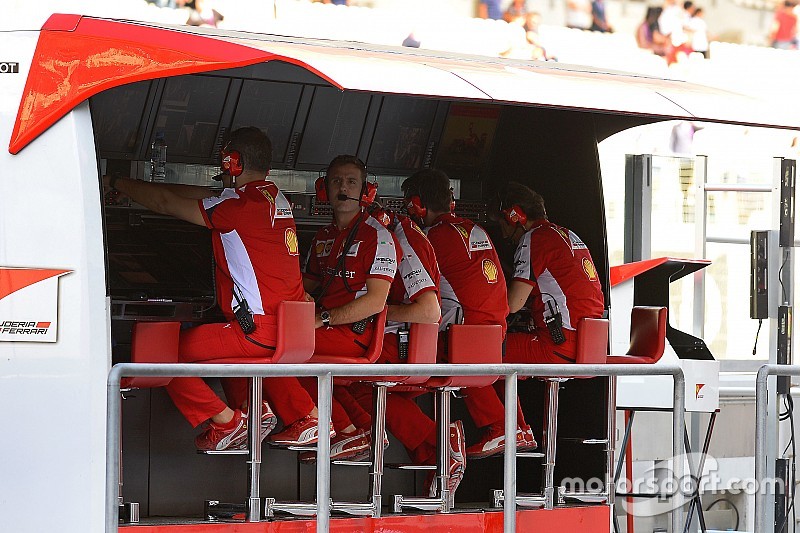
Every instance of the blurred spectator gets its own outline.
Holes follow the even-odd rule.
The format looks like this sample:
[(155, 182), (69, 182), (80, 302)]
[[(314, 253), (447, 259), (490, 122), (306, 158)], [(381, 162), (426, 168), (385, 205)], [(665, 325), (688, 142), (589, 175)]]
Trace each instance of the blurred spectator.
[(519, 19), (524, 22), (527, 15), (528, 15), (529, 11), (526, 4), (526, 0), (513, 0), (511, 4), (508, 7), (503, 15), (503, 19), (507, 22), (511, 23)]
[(770, 45), (774, 48), (789, 50), (797, 49), (797, 15), (795, 11), (796, 3), (792, 0), (786, 0), (783, 4), (776, 9), (772, 26), (769, 37)]
[(693, 10), (689, 19), (686, 24), (686, 30), (689, 35), (690, 40), (690, 44), (692, 51), (702, 54), (704, 58), (708, 58), (708, 49), (709, 45), (708, 40), (707, 25), (704, 19), (704, 13), (701, 7), (696, 7)]
[(516, 17), (509, 24), (509, 35), (510, 37), (508, 49), (499, 54), (503, 57), (518, 59), (533, 60), (554, 60), (555, 58), (549, 56), (541, 42), (538, 32), (538, 28), (541, 16), (536, 12), (530, 12), (524, 17)]
[(694, 136), (696, 132), (705, 128), (697, 122), (684, 121), (680, 121), (672, 129), (670, 137), (670, 150), (674, 155), (690, 156), (694, 155), (693, 144)]
[(216, 27), (224, 19), (223, 15), (214, 9), (210, 0), (194, 0), (193, 6), (186, 24), (191, 26), (212, 27)]
[(676, 0), (665, 0), (662, 12), (658, 20), (659, 32), (667, 38), (665, 54), (668, 64), (674, 63), (691, 52), (691, 48), (688, 42), (688, 37), (684, 29), (684, 24), (687, 19), (686, 13), (682, 5)]
[(592, 26), (592, 7), (591, 0), (567, 0), (566, 15), (566, 26), (569, 28), (587, 30)]
[(532, 11), (527, 13), (523, 27), (526, 33), (526, 40), (532, 48), (531, 53), (531, 59), (538, 60), (556, 60), (556, 58), (547, 53), (539, 35), (539, 25), (541, 21), (541, 16), (538, 12)]
[(326, 4), (343, 5), (348, 6), (349, 4), (349, 0), (322, 0), (322, 3)]
[(479, 0), (478, 7), (478, 17), (485, 19), (491, 19), (498, 20), (503, 18), (503, 12), (500, 5), (500, 0)]
[(407, 47), (419, 48), (422, 42), (416, 37), (413, 31), (408, 34), (408, 36), (402, 41), (402, 46)]
[(665, 55), (667, 46), (667, 38), (660, 32), (658, 22), (660, 16), (663, 8), (650, 6), (647, 10), (646, 15), (644, 20), (637, 29), (636, 38), (637, 43), (640, 48), (651, 50), (654, 54), (662, 57)]
[(613, 32), (613, 28), (607, 23), (605, 0), (592, 0), (591, 7), (592, 23), (590, 28), (592, 31), (607, 32)]

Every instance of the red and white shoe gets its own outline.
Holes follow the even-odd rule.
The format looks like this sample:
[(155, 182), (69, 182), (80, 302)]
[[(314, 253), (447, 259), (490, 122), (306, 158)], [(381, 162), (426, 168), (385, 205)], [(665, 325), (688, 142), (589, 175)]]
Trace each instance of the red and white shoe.
[[(506, 437), (505, 430), (502, 425), (493, 425), (486, 428), (480, 441), (467, 448), (467, 456), (471, 459), (482, 459), (505, 452), (506, 447)], [(517, 450), (523, 449), (531, 444), (525, 437), (523, 430), (517, 428)], [(536, 442), (533, 438), (533, 432), (531, 432), (530, 437), (535, 448)]]
[(277, 424), (277, 418), (267, 401), (262, 401), (261, 426), (261, 431), (260, 436), (262, 441), (274, 430)]
[[(282, 446), (303, 446), (317, 443), (318, 439), (318, 434), (317, 430), (318, 420), (316, 417), (307, 416), (298, 420), (286, 427), (280, 432), (269, 437), (268, 440), (270, 443)], [(331, 422), (330, 431), (331, 438), (335, 437), (336, 433)]]
[(222, 426), (210, 421), (206, 430), (195, 438), (195, 443), (198, 450), (207, 451), (221, 451), (236, 447), (247, 441), (247, 415), (237, 409), (234, 412), (232, 424), (228, 426)]
[[(365, 453), (369, 453), (371, 442), (369, 432), (358, 429), (352, 433), (340, 432), (331, 440), (331, 445), (330, 460), (340, 460), (353, 459)], [(304, 463), (312, 463), (316, 461), (316, 452), (311, 451), (300, 453), (299, 460)]]
[[(448, 486), (450, 493), (450, 503), (452, 506), (455, 493), (463, 478), (465, 467), (466, 450), (463, 426), (461, 421), (457, 421), (450, 424), (449, 459), (449, 479)], [(433, 498), (437, 497), (438, 485), (438, 479), (436, 471), (431, 471), (427, 477), (426, 482), (428, 497)]]
[(526, 425), (517, 429), (517, 451), (532, 451), (537, 449), (538, 445), (534, 437), (532, 429), (530, 426)]

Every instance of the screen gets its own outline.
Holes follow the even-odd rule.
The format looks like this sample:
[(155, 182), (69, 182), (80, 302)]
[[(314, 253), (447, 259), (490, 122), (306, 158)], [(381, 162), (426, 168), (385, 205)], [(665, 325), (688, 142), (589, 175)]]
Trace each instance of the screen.
[(285, 163), (288, 145), (294, 121), (302, 92), (302, 85), (275, 82), (244, 80), (233, 122), (232, 129), (249, 126), (254, 126), (264, 131), (272, 141), (272, 159), (274, 163)]
[(369, 169), (377, 168), (404, 171), (413, 171), (421, 168), (428, 142), (438, 103), (434, 101), (407, 97), (387, 96), (383, 102), (368, 158)]
[(469, 170), (479, 167), (488, 157), (500, 113), (500, 107), (476, 104), (454, 104), (450, 107), (436, 162), (438, 167)]
[(137, 141), (143, 121), (144, 111), (151, 85), (151, 81), (143, 81), (114, 88), (93, 96), (90, 100), (94, 128), (99, 154), (103, 157), (111, 156), (116, 157), (131, 158), (135, 155), (137, 148)]
[(175, 157), (181, 159), (190, 158), (209, 161), (212, 159), (221, 116), (230, 81), (229, 79), (205, 76), (185, 76), (167, 79), (151, 137), (148, 142), (150, 144), (159, 132), (163, 132), (168, 149), (167, 154), (168, 162)]
[(298, 157), (298, 164), (320, 168), (326, 166), (335, 156), (343, 154), (356, 154), (359, 144), (370, 100), (370, 95), (358, 93), (344, 93), (337, 89), (328, 87), (316, 87)]
[(159, 300), (177, 302), (204, 302), (213, 303), (215, 295), (211, 241), (209, 231), (205, 228), (171, 218), (157, 216), (125, 208), (106, 208), (109, 273), (109, 292), (112, 299), (138, 301)]

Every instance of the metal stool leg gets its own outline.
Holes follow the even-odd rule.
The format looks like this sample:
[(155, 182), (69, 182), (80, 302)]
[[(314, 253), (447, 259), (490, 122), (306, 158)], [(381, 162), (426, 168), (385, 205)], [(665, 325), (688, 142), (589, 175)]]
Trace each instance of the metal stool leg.
[(386, 423), (385, 419), (386, 415), (387, 387), (385, 384), (376, 384), (373, 390), (373, 396), (374, 414), (372, 423), (371, 464), (370, 476), (371, 480), (369, 498), (373, 506), (373, 511), (372, 516), (378, 519), (381, 515), (382, 501), (382, 479), (384, 464), (384, 439)]
[(554, 471), (556, 454), (558, 403), (559, 381), (555, 379), (549, 379), (547, 386), (547, 393), (545, 411), (545, 418), (546, 422), (545, 431), (545, 461), (543, 465), (543, 494), (545, 502), (544, 508), (549, 510), (554, 508), (555, 499), (554, 482)]

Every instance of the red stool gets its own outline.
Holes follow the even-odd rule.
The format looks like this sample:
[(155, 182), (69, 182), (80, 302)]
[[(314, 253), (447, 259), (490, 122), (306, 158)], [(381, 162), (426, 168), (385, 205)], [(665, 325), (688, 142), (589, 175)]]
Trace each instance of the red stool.
[[(645, 306), (636, 306), (631, 309), (630, 343), (629, 349), (625, 355), (608, 357), (608, 362), (614, 364), (653, 364), (659, 361), (664, 353), (666, 344), (667, 312), (667, 307)], [(626, 426), (621, 448), (621, 452), (614, 472), (613, 481), (615, 487), (621, 473), (623, 463), (626, 458), (630, 459), (631, 452), (629, 448), (631, 431), (636, 410), (632, 409), (625, 409)], [(620, 530), (616, 514), (613, 518), (614, 531), (618, 532)], [(612, 376), (611, 381), (615, 388), (616, 381)], [(628, 464), (629, 471), (633, 464)], [(712, 421), (716, 415), (712, 413)], [(628, 471), (629, 479), (632, 473)]]
[[(437, 455), (436, 475), (437, 491), (436, 497), (407, 497), (395, 494), (393, 502), (393, 512), (398, 513), (408, 507), (417, 509), (439, 511), (445, 513), (450, 512), (453, 506), (453, 495), (449, 492), (450, 404), (451, 394), (456, 390), (469, 387), (483, 387), (493, 384), (499, 376), (443, 376), (429, 378), (424, 387), (435, 390), (436, 394)], [(447, 332), (447, 362), (453, 364), (501, 364), (503, 336), (501, 325), (451, 325)], [(413, 465), (415, 469), (431, 469), (426, 465)]]
[[(294, 364), (307, 362), (314, 351), (315, 306), (313, 302), (285, 301), (279, 304), (277, 320), (277, 340), (275, 352), (271, 357), (258, 358), (248, 357), (232, 357), (204, 360), (197, 363), (220, 364), (268, 364), (283, 363)], [(207, 454), (248, 454), (248, 502), (245, 509), (247, 521), (259, 521), (261, 516), (260, 499), (261, 444), (260, 431), (262, 408), (262, 376), (252, 376), (249, 383), (248, 450), (203, 451)], [(131, 361), (135, 363), (148, 362), (177, 362), (180, 322), (153, 323), (141, 322), (134, 325), (132, 343)], [(241, 504), (227, 504), (206, 500), (206, 516), (225, 515), (241, 510)], [(169, 383), (168, 379), (158, 385), (151, 381), (149, 386), (164, 386)], [(130, 378), (141, 382), (143, 378)]]
[[(538, 452), (518, 453), (519, 457), (544, 457), (543, 470), (543, 487), (542, 494), (516, 494), (516, 504), (525, 507), (542, 507), (552, 509), (555, 503), (554, 472), (557, 447), (558, 396), (560, 383), (575, 378), (552, 377), (540, 377), (547, 383), (544, 420), (544, 454)], [(609, 321), (605, 319), (583, 318), (577, 325), (576, 364), (605, 364), (608, 354)], [(493, 507), (503, 507), (504, 490), (494, 490), (493, 495)], [(609, 433), (609, 439), (595, 439), (583, 442), (590, 444), (606, 443), (609, 454), (613, 435)], [(568, 496), (583, 500), (597, 498), (595, 493), (589, 494), (571, 494)], [(559, 504), (563, 496), (559, 493)], [(602, 495), (604, 500), (608, 495)]]

